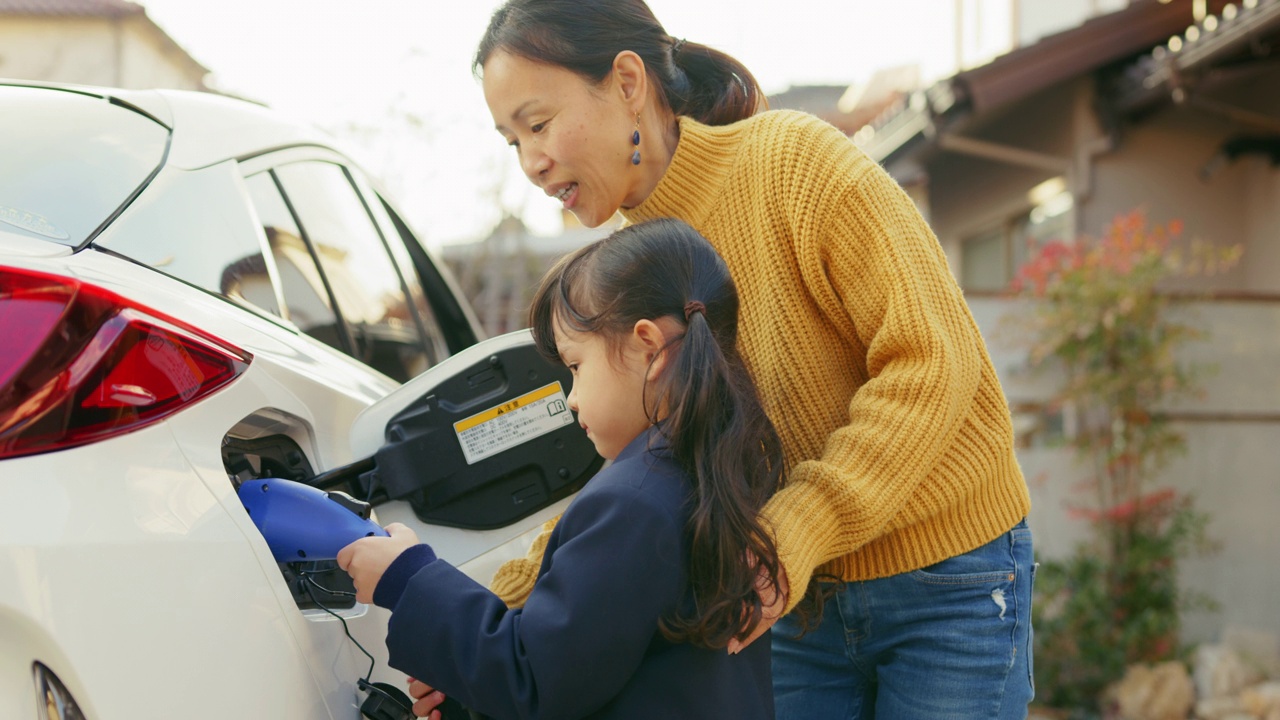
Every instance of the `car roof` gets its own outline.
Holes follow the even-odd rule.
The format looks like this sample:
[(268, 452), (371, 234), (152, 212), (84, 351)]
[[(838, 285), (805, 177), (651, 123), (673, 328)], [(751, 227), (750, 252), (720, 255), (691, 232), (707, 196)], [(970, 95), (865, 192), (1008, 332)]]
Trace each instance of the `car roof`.
[(242, 160), (276, 149), (305, 145), (334, 146), (336, 141), (332, 137), (311, 125), (264, 106), (224, 96), (193, 91), (169, 90), (154, 90), (168, 105), (172, 113), (174, 130), (168, 164), (185, 169), (204, 167), (231, 158)]
[(262, 105), (226, 96), (203, 92), (165, 89), (134, 90), (45, 82), (0, 79), (0, 85), (14, 85), (80, 94), (109, 101), (143, 114), (171, 129), (172, 136), (166, 164), (181, 169), (201, 168), (233, 158), (243, 160), (272, 150), (298, 146), (314, 145), (335, 148), (336, 140), (312, 125)]

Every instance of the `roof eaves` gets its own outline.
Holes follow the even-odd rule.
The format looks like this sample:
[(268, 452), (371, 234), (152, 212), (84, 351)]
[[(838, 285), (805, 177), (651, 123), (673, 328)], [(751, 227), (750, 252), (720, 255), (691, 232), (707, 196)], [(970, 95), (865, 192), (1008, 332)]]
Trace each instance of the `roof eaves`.
[(1239, 8), (1230, 4), (1219, 15), (1211, 15), (1160, 45), (1125, 69), (1116, 88), (1117, 105), (1123, 110), (1131, 112), (1159, 100), (1169, 92), (1179, 90), (1181, 74), (1200, 65), (1212, 62), (1255, 38), (1280, 29), (1280, 0), (1246, 0)]
[(984, 65), (961, 72), (956, 77), (965, 87), (975, 110), (982, 111), (1022, 99), (1057, 83), (1092, 72), (1110, 63), (1137, 55), (1160, 43), (1185, 26), (1185, 19), (1191, 17), (1191, 2), (1184, 0), (1161, 2), (1157, 0), (1136, 0), (1121, 10), (1091, 18), (1080, 25), (1046, 37), (1035, 43), (1012, 51)]
[(7, 16), (58, 17), (90, 17), (112, 19), (117, 19), (145, 12), (142, 6), (127, 0), (0, 0), (0, 15)]
[[(855, 140), (874, 158), (883, 163), (899, 152), (918, 133), (925, 133), (944, 115), (950, 120), (961, 114), (980, 112), (1025, 98), (1056, 83), (1087, 73), (1151, 47), (1177, 31), (1182, 14), (1190, 14), (1191, 0), (1133, 0), (1125, 9), (1089, 19), (1080, 25), (1043, 38), (1035, 43), (1009, 52), (984, 65), (961, 72), (929, 88), (927, 108), (915, 108), (916, 103), (898, 109), (896, 114), (883, 116), (854, 135)], [(920, 112), (932, 113), (931, 123), (921, 119)], [(1224, 6), (1222, 0), (1210, 0), (1216, 7)], [(1261, 0), (1269, 4), (1280, 0)]]
[(950, 125), (955, 119), (967, 113), (969, 105), (963, 88), (958, 86), (954, 77), (939, 81), (929, 88), (911, 93), (905, 101), (889, 108), (869, 124), (854, 134), (854, 141), (871, 157), (881, 164), (888, 163), (918, 137), (930, 137), (942, 126)]
[(918, 135), (926, 134), (931, 122), (927, 111), (907, 110), (896, 115), (887, 123), (867, 139), (859, 143), (868, 156), (882, 164), (888, 161), (890, 157)]
[(71, 18), (95, 18), (115, 21), (138, 18), (160, 36), (160, 41), (179, 54), (193, 69), (205, 76), (211, 71), (196, 60), (157, 24), (146, 12), (144, 6), (125, 0), (0, 0), (0, 16), (20, 17)]

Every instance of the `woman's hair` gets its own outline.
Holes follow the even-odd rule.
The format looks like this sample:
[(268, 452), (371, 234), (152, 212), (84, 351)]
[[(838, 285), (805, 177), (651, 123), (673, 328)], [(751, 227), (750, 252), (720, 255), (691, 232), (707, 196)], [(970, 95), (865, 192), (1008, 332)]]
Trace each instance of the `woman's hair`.
[(688, 116), (707, 125), (725, 125), (746, 118), (767, 107), (765, 96), (752, 74), (735, 58), (706, 46), (677, 39), (667, 34), (643, 0), (508, 0), (493, 15), (475, 56), (474, 69), (479, 75), (492, 53), (501, 50), (527, 59), (569, 69), (597, 86), (609, 76), (616, 55), (629, 49), (643, 59), (647, 72), (668, 107), (677, 115)]
[(659, 429), (674, 458), (693, 477), (694, 493), (686, 534), (689, 547), (689, 582), (694, 602), (663, 617), (659, 628), (672, 642), (690, 642), (707, 647), (724, 647), (732, 637), (743, 638), (762, 616), (762, 602), (756, 587), (758, 573), (775, 584), (780, 570), (776, 548), (756, 515), (777, 488), (785, 466), (780, 439), (767, 416), (736, 348), (738, 297), (726, 265), (708, 242), (690, 226), (676, 219), (659, 219), (627, 227), (564, 258), (544, 277), (530, 308), (530, 325), (539, 351), (557, 362), (556, 328), (601, 335), (612, 350), (617, 350), (639, 320), (673, 317), (683, 326), (683, 331), (666, 342), (664, 371), (645, 385), (645, 413)]

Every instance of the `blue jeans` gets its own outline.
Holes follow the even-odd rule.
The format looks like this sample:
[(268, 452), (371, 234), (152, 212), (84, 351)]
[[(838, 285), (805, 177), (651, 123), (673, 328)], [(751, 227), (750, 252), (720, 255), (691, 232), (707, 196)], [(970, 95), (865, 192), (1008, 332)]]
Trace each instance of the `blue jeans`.
[(822, 625), (797, 640), (799, 623), (789, 615), (778, 622), (772, 633), (772, 668), (778, 720), (928, 720), (1023, 719), (1033, 695), (1031, 601), (1035, 570), (1031, 533), (1025, 521), (982, 547), (922, 569), (872, 581), (842, 583), (835, 596), (825, 603)]

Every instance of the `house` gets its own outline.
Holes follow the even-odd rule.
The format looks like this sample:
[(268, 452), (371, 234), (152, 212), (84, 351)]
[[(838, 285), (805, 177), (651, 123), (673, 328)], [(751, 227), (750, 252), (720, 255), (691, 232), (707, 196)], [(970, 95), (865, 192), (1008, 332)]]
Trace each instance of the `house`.
[(915, 64), (876, 70), (867, 81), (862, 83), (830, 85), (803, 85), (795, 86), (767, 97), (770, 109), (792, 109), (804, 111), (819, 117), (850, 135), (905, 99), (909, 94), (921, 87), (920, 71)]
[(204, 81), (210, 71), (193, 58), (148, 17), (142, 6), (125, 0), (0, 0), (0, 77), (29, 80), (118, 87), (131, 89), (160, 88), (207, 90)]
[(562, 256), (607, 235), (619, 226), (619, 216), (595, 229), (583, 227), (570, 212), (563, 211), (564, 230), (558, 235), (548, 237), (534, 236), (517, 216), (506, 215), (482, 241), (446, 245), (439, 249), (439, 256), (447, 263), (473, 307), (485, 331), (492, 336), (527, 327), (527, 312), (533, 294), (544, 273)]
[(1245, 0), (1239, 4), (1201, 0), (1135, 0), (1122, 9), (1091, 19), (936, 83), (854, 134), (855, 141), (908, 189), (937, 233), (991, 350), (1021, 433), (1020, 461), (1032, 485), (1037, 551), (1043, 556), (1065, 555), (1086, 529), (1067, 515), (1069, 452), (1043, 441), (1050, 428), (1070, 426), (1070, 414), (1049, 417), (1044, 402), (1052, 385), (1027, 373), (1026, 353), (1001, 341), (1003, 318), (1022, 309), (1002, 293), (1027, 254), (1046, 241), (1098, 234), (1119, 214), (1141, 206), (1154, 221), (1182, 220), (1189, 235), (1219, 244), (1243, 246), (1243, 261), (1229, 272), (1171, 288), (1209, 294), (1183, 306), (1212, 337), (1187, 350), (1185, 360), (1212, 364), (1218, 372), (1205, 380), (1206, 396), (1192, 406), (1170, 408), (1188, 440), (1187, 455), (1168, 467), (1168, 482), (1196, 494), (1198, 507), (1211, 515), (1210, 533), (1223, 544), (1221, 554), (1186, 564), (1181, 582), (1221, 601), (1219, 614), (1191, 616), (1185, 630), (1191, 640), (1212, 640), (1226, 628), (1247, 628), (1275, 639), (1280, 631), (1275, 599), (1280, 590), (1280, 525), (1274, 518), (1280, 503), (1280, 210), (1280, 0)]

